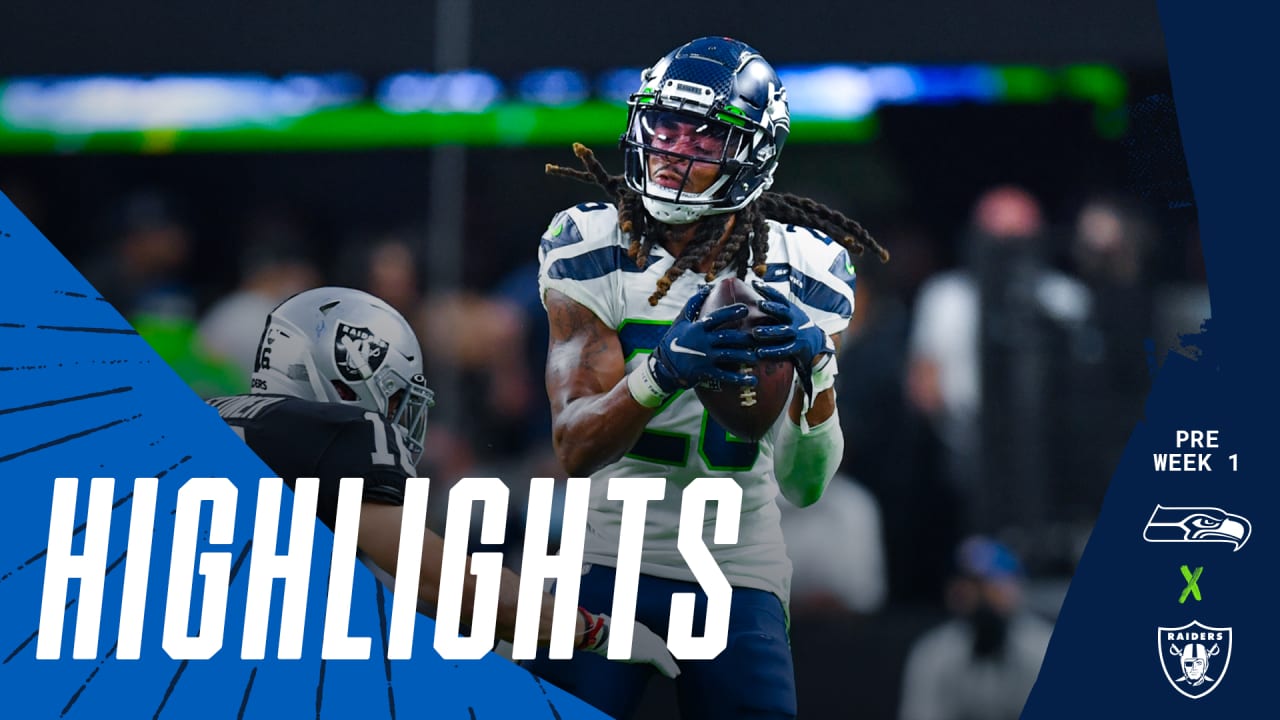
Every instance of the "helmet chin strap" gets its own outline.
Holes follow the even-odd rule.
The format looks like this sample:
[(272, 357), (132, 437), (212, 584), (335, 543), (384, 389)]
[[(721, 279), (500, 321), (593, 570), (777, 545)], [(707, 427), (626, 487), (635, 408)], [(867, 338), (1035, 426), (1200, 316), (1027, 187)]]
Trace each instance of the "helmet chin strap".
[(683, 225), (692, 223), (708, 216), (736, 212), (757, 199), (772, 183), (772, 177), (768, 177), (763, 185), (756, 188), (744, 202), (734, 207), (728, 208), (705, 204), (684, 204), (658, 199), (646, 194), (641, 196), (644, 207), (658, 221), (672, 225)]
[(643, 204), (650, 215), (660, 222), (673, 225), (684, 225), (698, 221), (712, 209), (710, 205), (686, 205), (660, 200), (646, 195), (641, 197)]

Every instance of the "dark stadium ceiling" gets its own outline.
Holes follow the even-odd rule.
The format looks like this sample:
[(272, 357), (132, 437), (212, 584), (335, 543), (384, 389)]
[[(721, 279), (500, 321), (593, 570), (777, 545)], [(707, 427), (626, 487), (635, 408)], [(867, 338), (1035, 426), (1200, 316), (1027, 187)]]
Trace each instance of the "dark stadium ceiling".
[(214, 3), (197, 0), (86, 3), (79, 0), (6, 0), (0, 10), (0, 75), (183, 72), (321, 72), (339, 69), (377, 75), (409, 67), (477, 66), (505, 75), (539, 67), (571, 65), (595, 72), (612, 66), (644, 66), (685, 40), (705, 34), (729, 34), (755, 45), (775, 64), (849, 62), (1056, 64), (1094, 62), (1140, 70), (1164, 68), (1166, 56), (1155, 2), (1086, 0), (1064, 3), (1017, 0), (901, 0), (894, 2), (831, 3), (826, 1), (722, 0), (718, 2), (644, 3), (589, 0), (510, 2), (495, 0), (385, 0), (371, 4), (343, 0), (224, 0)]

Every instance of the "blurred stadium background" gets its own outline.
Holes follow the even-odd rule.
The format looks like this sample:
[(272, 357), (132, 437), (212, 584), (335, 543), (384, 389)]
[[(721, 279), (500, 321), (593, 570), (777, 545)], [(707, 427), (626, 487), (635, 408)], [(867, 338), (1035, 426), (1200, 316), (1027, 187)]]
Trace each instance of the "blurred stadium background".
[[(816, 198), (862, 221), (895, 256), (888, 265), (859, 261), (858, 313), (846, 336), (839, 390), (849, 452), (838, 487), (816, 509), (787, 515), (797, 582), (792, 627), (802, 716), (897, 718), (905, 658), (912, 642), (950, 613), (945, 598), (956, 543), (973, 532), (994, 536), (1023, 558), (1027, 610), (1052, 622), (1155, 368), (1181, 334), (1195, 333), (1209, 312), (1193, 206), (1154, 4), (1082, 0), (1071, 4), (986, 0), (959, 6), (937, 0), (868, 4), (735, 2), (649, 5), (612, 2), (505, 3), (464, 0), (341, 2), (91, 4), (18, 0), (0, 10), (0, 187), (203, 396), (249, 388), (244, 366), (267, 308), (296, 289), (321, 282), (363, 286), (401, 308), (418, 324), (437, 401), (422, 469), (440, 488), (463, 475), (497, 475), (517, 489), (524, 477), (556, 474), (541, 376), (546, 334), (534, 278), (537, 239), (557, 209), (600, 198), (597, 189), (543, 176), (544, 162), (571, 163), (573, 140), (593, 146), (611, 169), (622, 167), (616, 144), (639, 70), (693, 36), (726, 33), (756, 46), (781, 72), (790, 94), (794, 126), (774, 188)], [(921, 301), (948, 277), (976, 289), (981, 319), (965, 334), (946, 293)], [(947, 382), (966, 373), (980, 411), (957, 412)], [(673, 691), (655, 683), (644, 716), (666, 718)], [(518, 548), (523, 518), (514, 516), (508, 534)]]

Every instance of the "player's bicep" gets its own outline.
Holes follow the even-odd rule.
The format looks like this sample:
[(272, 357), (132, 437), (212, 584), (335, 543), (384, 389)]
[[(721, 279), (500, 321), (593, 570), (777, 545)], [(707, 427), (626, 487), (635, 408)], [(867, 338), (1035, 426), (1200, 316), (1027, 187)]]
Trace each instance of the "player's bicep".
[(562, 293), (554, 290), (546, 290), (545, 299), (550, 329), (546, 376), (547, 390), (553, 413), (557, 413), (573, 400), (601, 394), (613, 388), (625, 373), (625, 361), (617, 333), (605, 325), (595, 313)]

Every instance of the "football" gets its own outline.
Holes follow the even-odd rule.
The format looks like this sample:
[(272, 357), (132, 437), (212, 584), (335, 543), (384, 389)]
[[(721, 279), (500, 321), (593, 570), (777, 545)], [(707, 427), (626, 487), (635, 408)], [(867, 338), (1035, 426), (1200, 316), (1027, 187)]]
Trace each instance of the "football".
[[(700, 384), (696, 389), (697, 396), (712, 417), (736, 437), (754, 442), (763, 437), (773, 425), (789, 399), (794, 377), (794, 365), (790, 359), (778, 360), (763, 360), (753, 365), (733, 369), (756, 375), (759, 384), (754, 388), (731, 386), (725, 388), (714, 382)], [(778, 323), (777, 319), (759, 309), (758, 304), (762, 297), (750, 285), (735, 276), (718, 281), (705, 301), (699, 315), (700, 319), (720, 308), (739, 303), (747, 305), (750, 314), (735, 324), (727, 324), (726, 328), (748, 329), (758, 325)]]

